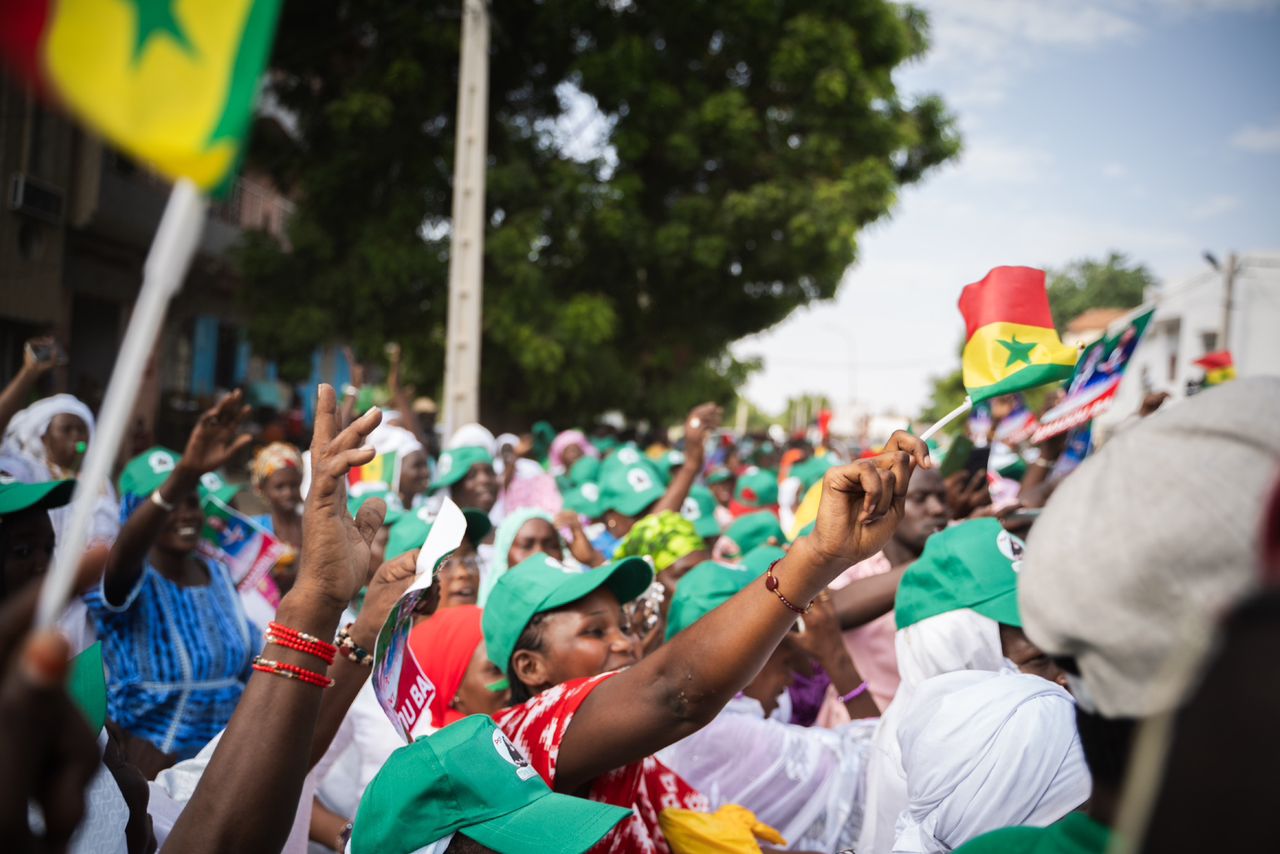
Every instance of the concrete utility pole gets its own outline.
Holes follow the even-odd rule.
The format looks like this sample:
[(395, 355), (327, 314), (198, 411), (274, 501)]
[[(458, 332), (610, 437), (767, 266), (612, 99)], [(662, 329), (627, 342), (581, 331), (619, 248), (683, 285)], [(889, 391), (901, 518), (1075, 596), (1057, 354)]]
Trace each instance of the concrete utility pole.
[(1224, 280), (1223, 311), (1219, 350), (1229, 350), (1235, 281), (1239, 270), (1238, 258), (1236, 252), (1230, 252), (1223, 272)]
[(447, 337), (446, 345), (443, 424), (446, 440), (460, 425), (478, 420), (481, 341), (488, 83), (489, 13), (487, 0), (463, 0), (460, 71), (456, 130)]

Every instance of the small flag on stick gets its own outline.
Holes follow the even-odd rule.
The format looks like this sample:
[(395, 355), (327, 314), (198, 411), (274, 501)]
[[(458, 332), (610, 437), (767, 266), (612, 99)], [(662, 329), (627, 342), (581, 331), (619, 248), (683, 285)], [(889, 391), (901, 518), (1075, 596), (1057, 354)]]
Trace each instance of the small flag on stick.
[(996, 267), (983, 280), (965, 287), (958, 303), (966, 324), (966, 343), (962, 354), (963, 382), (973, 403), (1068, 378), (1076, 365), (1077, 351), (1061, 342), (1053, 325), (1043, 270), (1024, 267)]
[(1237, 374), (1232, 355), (1228, 349), (1208, 354), (1192, 363), (1204, 369), (1205, 373), (1205, 386), (1213, 386), (1221, 384), (1236, 378)]

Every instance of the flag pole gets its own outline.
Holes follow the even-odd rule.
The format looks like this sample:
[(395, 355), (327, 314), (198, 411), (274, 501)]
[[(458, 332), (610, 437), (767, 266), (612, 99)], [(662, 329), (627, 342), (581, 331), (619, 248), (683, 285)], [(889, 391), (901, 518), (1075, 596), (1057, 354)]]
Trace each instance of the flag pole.
[(87, 544), (90, 523), (98, 497), (109, 480), (115, 457), (121, 447), (148, 359), (155, 346), (170, 299), (179, 288), (192, 260), (204, 227), (207, 202), (194, 184), (186, 178), (178, 180), (172, 189), (144, 267), (143, 282), (104, 399), (93, 442), (89, 445), (75, 488), (70, 523), (58, 545), (53, 565), (43, 584), (37, 610), (37, 627), (50, 627), (60, 615), (73, 586), (77, 567)]
[(920, 437), (921, 441), (926, 441), (954, 420), (968, 411), (972, 406), (972, 399), (967, 395), (964, 400), (960, 405), (944, 416), (938, 421), (924, 432)]

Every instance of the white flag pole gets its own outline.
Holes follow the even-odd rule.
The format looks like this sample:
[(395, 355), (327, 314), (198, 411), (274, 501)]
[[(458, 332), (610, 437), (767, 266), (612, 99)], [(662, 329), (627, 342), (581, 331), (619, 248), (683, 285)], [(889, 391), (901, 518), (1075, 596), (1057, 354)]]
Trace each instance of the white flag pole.
[(203, 231), (208, 203), (193, 183), (182, 178), (173, 186), (144, 267), (143, 283), (109, 383), (92, 442), (88, 448), (75, 488), (70, 522), (58, 547), (53, 565), (42, 586), (35, 623), (41, 628), (51, 626), (60, 614), (71, 591), (79, 562), (87, 544), (91, 519), (125, 435), (148, 359), (154, 348), (171, 298), (181, 286)]
[(926, 441), (954, 420), (968, 411), (972, 406), (972, 401), (970, 397), (966, 396), (963, 402), (953, 410), (944, 416), (937, 422), (929, 428), (919, 437), (922, 441)]

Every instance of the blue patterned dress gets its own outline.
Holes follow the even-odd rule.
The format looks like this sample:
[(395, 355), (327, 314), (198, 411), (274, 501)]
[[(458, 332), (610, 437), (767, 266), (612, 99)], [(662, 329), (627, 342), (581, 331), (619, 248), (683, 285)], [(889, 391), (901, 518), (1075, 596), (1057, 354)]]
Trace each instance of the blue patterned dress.
[(210, 582), (202, 586), (182, 586), (164, 577), (147, 561), (140, 578), (119, 608), (106, 602), (100, 587), (84, 597), (103, 645), (103, 656), (108, 678), (108, 716), (125, 730), (184, 760), (193, 756), (228, 724), (251, 673), (252, 658), (261, 646), (261, 637), (247, 620), (226, 565), (201, 556), (209, 570)]

